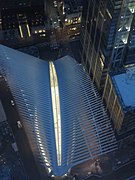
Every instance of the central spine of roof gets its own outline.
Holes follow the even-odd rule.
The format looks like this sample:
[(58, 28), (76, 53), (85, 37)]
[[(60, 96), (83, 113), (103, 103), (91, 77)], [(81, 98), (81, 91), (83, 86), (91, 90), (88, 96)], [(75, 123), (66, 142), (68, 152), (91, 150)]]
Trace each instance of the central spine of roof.
[(57, 156), (57, 160), (58, 166), (61, 166), (61, 151), (62, 153), (61, 148), (61, 121), (60, 104), (60, 99), (59, 92), (58, 81), (56, 72), (55, 67), (53, 63), (54, 62), (49, 62), (50, 72), (50, 82), (51, 88), (52, 102), (53, 116), (54, 122), (55, 138), (56, 144)]

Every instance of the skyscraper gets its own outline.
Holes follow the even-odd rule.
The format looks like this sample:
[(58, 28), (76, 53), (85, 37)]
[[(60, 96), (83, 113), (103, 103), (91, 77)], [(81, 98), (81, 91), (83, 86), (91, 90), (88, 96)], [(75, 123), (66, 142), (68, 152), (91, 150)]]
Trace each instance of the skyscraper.
[(82, 40), (81, 40), (83, 48), (82, 59), (83, 64), (86, 66), (88, 71), (91, 75), (93, 80), (97, 85), (98, 89), (103, 89), (105, 81), (107, 72), (112, 69), (116, 70), (121, 67), (125, 64), (134, 63), (133, 57), (134, 57), (133, 51), (134, 47), (134, 20), (135, 6), (135, 2), (131, 0), (110, 0), (112, 1), (104, 0), (106, 1), (100, 0), (101, 1), (93, 0), (84, 0), (84, 9), (82, 21)]
[(135, 86), (135, 66), (131, 66), (131, 67), (126, 68), (122, 71), (118, 73), (111, 73), (107, 75), (107, 79), (106, 81), (104, 90), (103, 95), (103, 99), (105, 100), (107, 109), (108, 109), (110, 115), (110, 119), (112, 120), (114, 128), (115, 133), (116, 132), (118, 139), (118, 140), (122, 140), (124, 143), (123, 139), (125, 139), (127, 144), (128, 143), (132, 141), (133, 139), (134, 141), (135, 133), (135, 121), (134, 123), (135, 115), (135, 100), (134, 96)]
[[(134, 105), (125, 105), (125, 97), (127, 93), (128, 89), (134, 89), (134, 81), (133, 77), (128, 79), (128, 75), (131, 68), (127, 69), (128, 66), (134, 66), (135, 60), (135, 1), (131, 0), (110, 0), (112, 1), (104, 0), (84, 0), (84, 6), (82, 20), (82, 32), (81, 41), (83, 49), (82, 54), (82, 62), (84, 66), (85, 66), (96, 85), (99, 90), (103, 93), (103, 100), (104, 100), (111, 119), (113, 123), (114, 131), (116, 132), (118, 139), (122, 140), (123, 138), (127, 138), (134, 137), (134, 130), (135, 125), (134, 118)], [(134, 75), (134, 71), (132, 69), (131, 77), (135, 76)], [(128, 82), (131, 82), (132, 79), (132, 85), (128, 86)], [(120, 88), (125, 87), (125, 91)], [(123, 85), (123, 81), (125, 81), (124, 87)], [(130, 94), (131, 98), (133, 96)]]
[(3, 1), (2, 0), (0, 7), (1, 14), (1, 18), (0, 27), (1, 25), (0, 40), (5, 44), (6, 44), (6, 40), (8, 45), (13, 44), (19, 44), (20, 42), (25, 43), (27, 39), (27, 41), (34, 40), (36, 43), (36, 40), (40, 39), (44, 39), (46, 35), (45, 27), (46, 19), (47, 19), (46, 16), (44, 9), (44, 2), (43, 0), (35, 1), (15, 0), (11, 2)]

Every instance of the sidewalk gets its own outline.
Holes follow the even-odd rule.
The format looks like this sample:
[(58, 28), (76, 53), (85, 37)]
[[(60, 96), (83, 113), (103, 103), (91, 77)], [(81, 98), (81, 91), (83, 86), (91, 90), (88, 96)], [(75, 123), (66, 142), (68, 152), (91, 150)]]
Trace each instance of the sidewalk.
[(128, 163), (129, 163), (135, 160), (135, 143), (133, 143), (124, 148), (119, 149), (115, 154), (114, 152), (113, 159), (113, 165), (112, 169), (115, 170), (120, 168)]

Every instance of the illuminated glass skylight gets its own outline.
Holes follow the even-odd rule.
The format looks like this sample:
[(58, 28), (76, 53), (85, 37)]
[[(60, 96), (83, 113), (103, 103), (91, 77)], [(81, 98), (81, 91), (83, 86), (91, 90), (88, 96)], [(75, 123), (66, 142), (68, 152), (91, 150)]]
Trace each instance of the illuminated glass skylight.
[(54, 62), (50, 62), (49, 64), (50, 70), (50, 78), (51, 90), (52, 100), (53, 116), (54, 121), (55, 137), (56, 142), (57, 158), (58, 166), (61, 166), (61, 122), (60, 107), (60, 103), (59, 90), (57, 76), (54, 64), (52, 63)]
[(66, 56), (53, 62), (44, 61), (4, 46), (0, 45), (0, 74), (4, 76), (13, 95), (17, 107), (22, 120), (23, 127), (27, 135), (33, 153), (37, 163), (46, 169), (50, 176), (62, 176), (68, 172), (70, 168), (85, 161), (115, 150), (117, 146), (113, 131), (111, 127), (110, 120), (104, 108), (102, 101), (89, 76), (84, 69), (82, 65), (77, 63), (74, 59), (69, 56)]

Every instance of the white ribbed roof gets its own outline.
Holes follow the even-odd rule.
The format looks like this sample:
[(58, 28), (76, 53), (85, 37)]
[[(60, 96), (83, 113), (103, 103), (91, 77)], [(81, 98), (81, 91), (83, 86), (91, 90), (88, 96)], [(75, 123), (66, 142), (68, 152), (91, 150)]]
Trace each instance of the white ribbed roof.
[[(78, 64), (73, 58), (66, 56), (56, 61), (51, 66), (55, 67), (56, 75), (50, 77), (50, 72), (49, 63), (47, 62), (0, 45), (0, 71), (7, 79), (10, 88), (17, 104), (20, 114), (23, 118), (23, 123), (34, 152), (39, 157), (41, 164), (45, 165), (49, 172), (57, 176), (60, 176), (67, 173), (68, 169), (75, 165), (93, 158), (94, 157), (112, 151), (117, 148), (116, 141), (111, 127), (110, 122), (99, 95), (89, 77), (81, 65)], [(54, 76), (58, 80), (56, 86), (52, 85), (51, 89), (51, 80)], [(57, 112), (52, 104), (54, 102), (57, 104), (55, 108), (60, 108), (59, 115), (56, 119), (55, 117), (58, 111)], [(56, 94), (59, 99), (59, 103), (56, 102), (55, 98)], [(53, 98), (52, 92), (56, 93)]]

